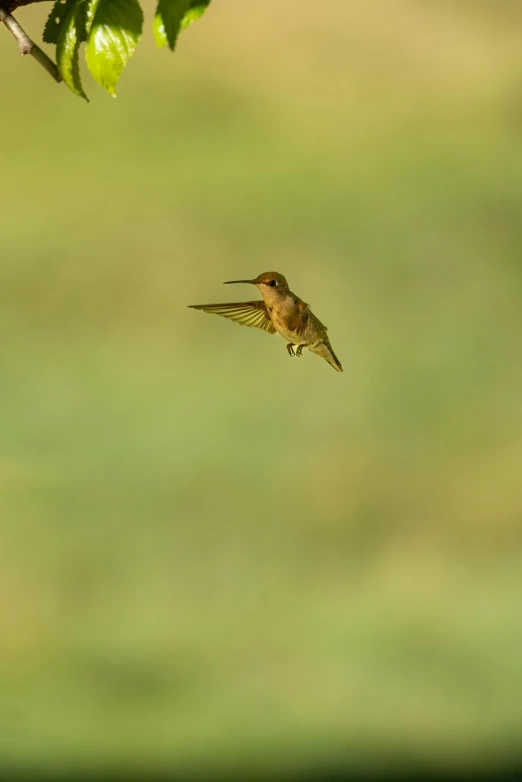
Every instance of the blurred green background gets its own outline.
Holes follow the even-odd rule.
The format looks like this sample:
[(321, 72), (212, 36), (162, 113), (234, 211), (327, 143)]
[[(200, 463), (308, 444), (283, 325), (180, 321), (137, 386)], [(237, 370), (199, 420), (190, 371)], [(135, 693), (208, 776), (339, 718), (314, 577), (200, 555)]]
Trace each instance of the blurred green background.
[[(522, 88), (521, 5), (513, 1), (354, 3), (332, 0), (318, 13), (314, 0), (214, 0), (206, 16), (181, 36), (175, 56), (154, 49), (150, 27), (154, 4), (146, 2), (147, 36), (122, 78), (115, 102), (85, 76), (90, 106), (55, 84), (31, 58), (20, 59), (12, 37), (0, 29), (1, 106), (0, 327), (0, 585), (0, 760), (45, 765), (122, 762), (215, 770), (241, 766), (293, 768), (338, 757), (357, 767), (400, 765), (414, 759), (453, 768), (489, 764), (515, 756), (522, 728)], [(186, 305), (252, 297), (253, 290), (222, 288), (223, 280), (250, 277), (267, 270), (279, 270), (328, 326), (332, 343), (346, 371), (341, 376), (308, 351), (300, 361), (289, 360), (283, 340), (187, 309)], [(19, 22), (37, 36), (50, 5), (18, 11)]]

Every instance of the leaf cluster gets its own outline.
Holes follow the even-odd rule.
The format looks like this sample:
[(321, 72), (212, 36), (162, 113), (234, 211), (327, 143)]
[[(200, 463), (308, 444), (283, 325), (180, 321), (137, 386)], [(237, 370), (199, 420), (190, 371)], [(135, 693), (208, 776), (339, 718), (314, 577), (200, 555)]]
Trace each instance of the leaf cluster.
[[(87, 99), (80, 75), (79, 61), (80, 49), (84, 47), (87, 66), (94, 79), (112, 95), (116, 96), (116, 86), (125, 66), (134, 53), (143, 33), (143, 13), (139, 0), (56, 0), (46, 23), (43, 35), (44, 41), (56, 46), (56, 61), (60, 74), (65, 82), (76, 95)], [(167, 45), (174, 50), (179, 33), (202, 15), (211, 0), (158, 0), (153, 26), (153, 30), (157, 46), (161, 48)]]

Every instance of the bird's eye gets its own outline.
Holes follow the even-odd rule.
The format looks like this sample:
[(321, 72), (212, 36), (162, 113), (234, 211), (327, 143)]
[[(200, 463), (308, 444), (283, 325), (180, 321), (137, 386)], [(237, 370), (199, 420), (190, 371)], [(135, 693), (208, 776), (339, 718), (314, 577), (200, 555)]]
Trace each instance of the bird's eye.
[(276, 285), (276, 281), (275, 280), (271, 280), (266, 283), (270, 286), (274, 286)]

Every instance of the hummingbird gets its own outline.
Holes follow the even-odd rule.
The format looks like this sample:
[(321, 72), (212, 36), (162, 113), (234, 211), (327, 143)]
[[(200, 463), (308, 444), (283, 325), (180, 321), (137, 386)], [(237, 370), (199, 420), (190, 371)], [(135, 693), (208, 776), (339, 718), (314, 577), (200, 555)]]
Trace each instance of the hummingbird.
[(255, 285), (263, 297), (262, 300), (204, 305), (188, 305), (192, 308), (223, 316), (242, 325), (259, 328), (271, 334), (278, 333), (288, 341), (287, 349), (290, 356), (300, 357), (304, 347), (323, 358), (338, 372), (342, 372), (343, 368), (332, 348), (327, 335), (327, 329), (311, 311), (308, 304), (290, 291), (287, 281), (283, 275), (276, 272), (264, 272), (254, 279), (228, 281), (223, 284), (237, 284), (242, 283)]

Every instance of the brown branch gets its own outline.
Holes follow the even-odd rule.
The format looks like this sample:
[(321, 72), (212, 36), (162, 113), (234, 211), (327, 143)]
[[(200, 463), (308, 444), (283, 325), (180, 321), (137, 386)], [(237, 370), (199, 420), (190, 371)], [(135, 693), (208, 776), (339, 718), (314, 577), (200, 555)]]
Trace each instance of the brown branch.
[(11, 13), (19, 7), (24, 6), (35, 3), (47, 1), (49, 0), (9, 0), (5, 5), (7, 6), (7, 10)]
[[(5, 7), (3, 4), (0, 4), (0, 22), (3, 22), (9, 31), (17, 41), (21, 55), (25, 55), (30, 54), (57, 82), (61, 82), (62, 80), (57, 67), (55, 63), (49, 58), (45, 52), (36, 45)], [(43, 0), (35, 0), (39, 2)]]

